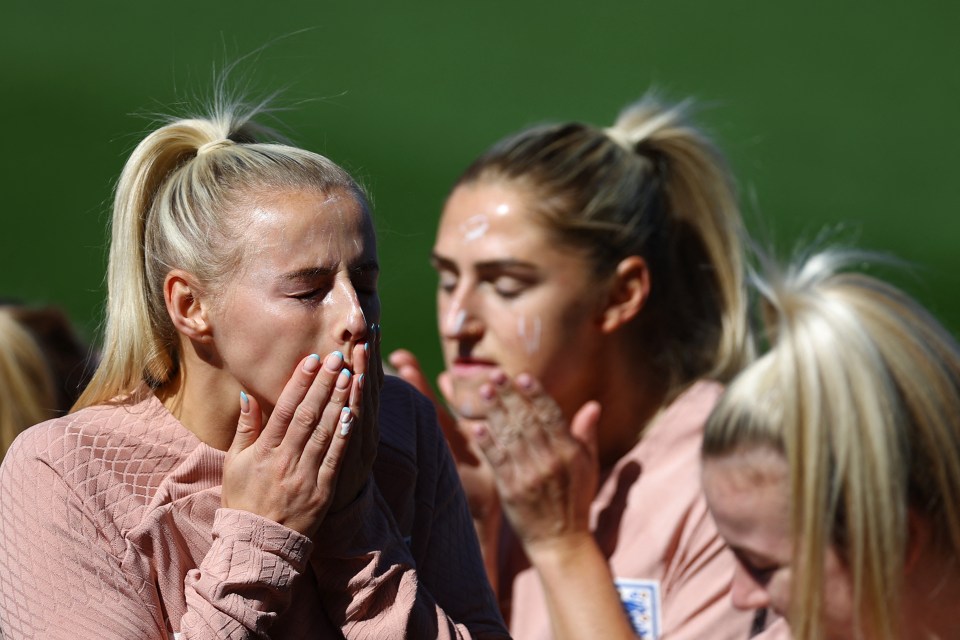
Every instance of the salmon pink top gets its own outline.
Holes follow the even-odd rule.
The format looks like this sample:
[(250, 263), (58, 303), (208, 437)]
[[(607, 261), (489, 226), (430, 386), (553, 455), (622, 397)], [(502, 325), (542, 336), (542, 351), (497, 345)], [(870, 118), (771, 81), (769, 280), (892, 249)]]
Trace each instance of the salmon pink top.
[[(745, 640), (749, 635), (754, 613), (734, 610), (729, 593), (736, 560), (719, 535), (707, 508), (700, 484), (700, 450), (705, 421), (722, 392), (720, 384), (699, 381), (656, 417), (637, 445), (622, 458), (601, 479), (601, 486), (591, 508), (591, 527), (609, 565), (634, 629), (642, 640)], [(506, 530), (501, 550), (500, 600), (512, 634), (519, 640), (545, 640), (552, 637), (549, 614), (540, 582), (512, 532)]]
[(312, 540), (276, 523), (247, 512), (221, 508), (221, 478), (225, 454), (200, 442), (148, 391), (139, 401), (91, 407), (28, 429), (11, 447), (0, 469), (0, 628), (4, 639), (133, 640), (275, 638), (502, 638), (507, 636), (485, 574), (466, 501), (430, 403), (402, 381), (388, 377), (381, 400), (381, 438), (373, 479), (353, 504), (327, 517)]

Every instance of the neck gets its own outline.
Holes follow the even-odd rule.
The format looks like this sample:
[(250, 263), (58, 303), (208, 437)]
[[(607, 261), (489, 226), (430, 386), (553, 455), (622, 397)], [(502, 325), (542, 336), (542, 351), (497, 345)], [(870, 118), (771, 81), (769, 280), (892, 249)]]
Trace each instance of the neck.
[(619, 349), (605, 360), (611, 365), (604, 368), (604, 375), (596, 380), (592, 397), (600, 402), (602, 409), (598, 433), (598, 445), (601, 468), (609, 469), (641, 440), (648, 427), (671, 400), (666, 376), (628, 356), (631, 350)]
[(227, 450), (232, 442), (236, 431), (239, 414), (239, 385), (221, 370), (201, 362), (194, 362), (184, 359), (176, 376), (164, 386), (157, 390), (156, 394), (165, 407), (189, 430), (206, 444), (220, 450)]

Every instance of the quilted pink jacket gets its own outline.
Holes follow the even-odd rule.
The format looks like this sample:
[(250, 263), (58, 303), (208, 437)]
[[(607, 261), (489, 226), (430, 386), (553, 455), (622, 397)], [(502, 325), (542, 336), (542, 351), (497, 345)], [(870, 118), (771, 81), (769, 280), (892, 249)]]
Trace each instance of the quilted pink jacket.
[(449, 453), (428, 402), (399, 379), (387, 378), (381, 405), (381, 440), (373, 481), (352, 506), (327, 517), (314, 540), (247, 512), (220, 508), (220, 486), (224, 453), (203, 444), (149, 393), (137, 403), (97, 406), (31, 428), (16, 441), (0, 467), (0, 627), (4, 639), (141, 640), (236, 638), (499, 638), (508, 637), (485, 575), (471, 520)]

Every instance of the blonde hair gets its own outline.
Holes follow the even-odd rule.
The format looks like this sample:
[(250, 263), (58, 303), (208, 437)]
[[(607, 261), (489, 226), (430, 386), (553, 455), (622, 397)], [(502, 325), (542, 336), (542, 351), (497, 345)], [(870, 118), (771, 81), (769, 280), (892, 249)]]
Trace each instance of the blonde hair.
[(858, 627), (890, 639), (896, 635), (910, 509), (931, 522), (938, 546), (956, 556), (960, 548), (960, 345), (922, 306), (895, 287), (863, 274), (841, 272), (846, 266), (863, 258), (862, 254), (830, 250), (798, 261), (783, 272), (774, 268), (758, 283), (771, 349), (734, 380), (709, 419), (703, 443), (704, 457), (725, 455), (747, 447), (767, 446), (782, 453), (789, 465), (792, 539), (794, 543), (791, 632), (800, 640), (821, 638), (824, 553), (833, 544), (852, 573)]
[(17, 435), (26, 428), (55, 416), (55, 397), (53, 379), (42, 350), (30, 331), (23, 326), (9, 309), (0, 308), (0, 458), (1, 460)]
[(637, 254), (646, 260), (651, 273), (651, 293), (638, 320), (636, 332), (644, 353), (668, 375), (673, 392), (704, 376), (728, 381), (751, 357), (742, 258), (742, 223), (732, 178), (721, 153), (688, 119), (689, 103), (665, 105), (650, 95), (623, 111), (613, 127), (606, 130), (580, 123), (547, 125), (526, 130), (498, 142), (474, 162), (459, 179), (457, 185), (483, 181), (509, 181), (534, 193), (540, 219), (561, 244), (585, 251), (598, 277), (610, 275), (623, 258)]
[(263, 104), (252, 106), (220, 99), (209, 116), (173, 120), (146, 136), (127, 160), (116, 187), (107, 280), (108, 292), (102, 360), (86, 390), (74, 406), (75, 410), (128, 394), (145, 382), (156, 388), (169, 380), (178, 371), (178, 340), (164, 303), (163, 282), (170, 270), (177, 268), (192, 274), (201, 290), (213, 291), (242, 264), (245, 249), (241, 239), (246, 224), (236, 213), (263, 195), (286, 190), (349, 191), (366, 207), (366, 196), (348, 173), (324, 156), (284, 144), (259, 140), (277, 136), (251, 119), (264, 111)]

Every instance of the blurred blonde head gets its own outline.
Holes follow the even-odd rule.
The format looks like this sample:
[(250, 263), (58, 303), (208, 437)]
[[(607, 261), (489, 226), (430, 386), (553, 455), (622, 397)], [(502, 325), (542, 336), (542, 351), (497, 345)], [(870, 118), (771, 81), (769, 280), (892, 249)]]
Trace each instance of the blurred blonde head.
[(16, 318), (9, 308), (0, 307), (0, 460), (4, 456), (11, 443), (23, 429), (52, 417), (56, 414), (54, 384), (50, 370), (41, 348), (32, 334)]
[(73, 410), (104, 402), (131, 393), (145, 382), (153, 388), (165, 384), (179, 371), (178, 335), (166, 311), (163, 292), (164, 278), (173, 269), (182, 269), (193, 276), (198, 291), (214, 296), (230, 276), (242, 267), (249, 252), (241, 238), (250, 221), (237, 212), (249, 210), (261, 197), (285, 190), (312, 190), (324, 193), (345, 189), (366, 206), (364, 192), (342, 168), (321, 155), (278, 142), (276, 134), (252, 120), (265, 112), (264, 104), (250, 105), (220, 97), (206, 116), (175, 119), (149, 134), (134, 150), (125, 165), (116, 187), (107, 280), (108, 288), (105, 334), (100, 365)]
[(822, 638), (824, 559), (829, 547), (836, 549), (852, 576), (856, 624), (881, 638), (897, 637), (908, 536), (908, 519), (914, 516), (924, 518), (934, 533), (933, 542), (947, 558), (960, 555), (960, 348), (950, 334), (918, 303), (894, 287), (871, 276), (843, 271), (852, 263), (864, 259), (862, 254), (829, 251), (800, 260), (783, 271), (771, 265), (758, 283), (770, 350), (734, 380), (708, 422), (703, 447), (705, 460), (764, 446), (782, 454), (788, 465), (793, 549), (791, 600), (791, 631), (798, 640)]

